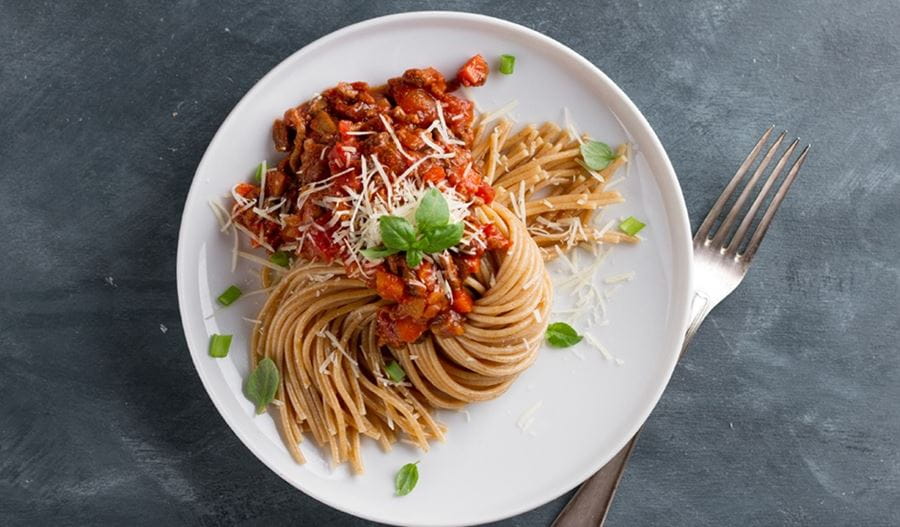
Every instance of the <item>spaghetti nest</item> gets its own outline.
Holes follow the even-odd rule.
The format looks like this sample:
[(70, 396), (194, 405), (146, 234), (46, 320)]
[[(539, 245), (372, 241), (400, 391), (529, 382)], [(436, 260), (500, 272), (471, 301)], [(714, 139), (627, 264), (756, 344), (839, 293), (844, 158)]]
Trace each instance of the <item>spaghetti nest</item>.
[[(343, 267), (319, 263), (297, 266), (284, 276), (273, 289), (262, 310), (252, 338), (252, 358), (254, 365), (263, 357), (271, 358), (282, 373), (277, 395), (280, 429), (290, 453), (299, 462), (305, 462), (298, 444), (308, 432), (320, 446), (329, 450), (332, 464), (348, 462), (356, 473), (364, 471), (359, 450), (362, 435), (377, 440), (386, 451), (398, 438), (427, 450), (431, 439), (443, 439), (445, 428), (430, 415), (434, 408), (452, 409), (499, 396), (536, 358), (548, 321), (552, 290), (541, 252), (521, 220), (498, 202), (476, 208), (476, 214), (502, 231), (512, 241), (509, 251), (486, 253), (479, 272), (467, 278), (465, 285), (476, 299), (461, 336), (441, 337), (428, 333), (418, 342), (402, 346), (385, 347), (378, 344), (375, 321), (378, 308), (387, 303), (361, 281), (348, 277)], [(397, 383), (384, 376), (385, 366), (394, 359), (402, 365), (408, 379)]]

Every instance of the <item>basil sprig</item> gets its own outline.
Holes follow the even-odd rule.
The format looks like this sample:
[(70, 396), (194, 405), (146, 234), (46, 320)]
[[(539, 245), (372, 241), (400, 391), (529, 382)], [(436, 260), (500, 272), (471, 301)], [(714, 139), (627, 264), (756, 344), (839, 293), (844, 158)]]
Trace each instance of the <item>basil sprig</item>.
[(247, 398), (256, 405), (256, 414), (261, 414), (265, 412), (266, 408), (274, 399), (279, 383), (279, 372), (274, 362), (269, 358), (265, 356), (258, 364), (248, 378), (245, 384), (244, 391)]
[(605, 168), (614, 160), (618, 157), (609, 145), (605, 143), (591, 140), (583, 143), (580, 148), (583, 159), (586, 165), (592, 170), (601, 170)]
[(418, 461), (415, 463), (409, 463), (403, 466), (396, 475), (395, 480), (395, 491), (398, 496), (404, 496), (410, 493), (416, 485), (419, 477), (417, 466)]
[(549, 324), (546, 331), (546, 337), (549, 344), (554, 347), (561, 348), (571, 347), (581, 341), (583, 337), (576, 332), (571, 326), (563, 322)]
[(461, 241), (465, 226), (462, 222), (450, 223), (449, 205), (439, 190), (431, 187), (423, 196), (418, 205), (415, 215), (415, 227), (403, 217), (387, 215), (379, 217), (379, 227), (384, 247), (366, 248), (361, 253), (370, 260), (377, 260), (396, 253), (405, 252), (406, 261), (410, 268), (417, 268), (425, 254), (437, 253), (456, 245)]

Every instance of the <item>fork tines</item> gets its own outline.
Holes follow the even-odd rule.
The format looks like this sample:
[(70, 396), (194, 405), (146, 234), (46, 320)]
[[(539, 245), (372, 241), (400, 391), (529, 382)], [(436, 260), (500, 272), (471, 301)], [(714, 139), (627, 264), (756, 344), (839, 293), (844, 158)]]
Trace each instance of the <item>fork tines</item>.
[(770, 146), (738, 196), (720, 222), (716, 225), (725, 208), (751, 167), (756, 161), (772, 133), (774, 127), (770, 127), (763, 134), (715, 203), (698, 230), (694, 238), (695, 246), (719, 249), (722, 253), (733, 257), (737, 260), (749, 261), (754, 255), (774, 216), (805, 160), (810, 146), (805, 146), (791, 165), (787, 173), (754, 229), (751, 232), (751, 227), (770, 190), (778, 179), (799, 144), (799, 139), (794, 139), (779, 157), (774, 167), (765, 179), (764, 183), (735, 230), (733, 226), (743, 210), (755, 187), (777, 153), (787, 133), (782, 131)]

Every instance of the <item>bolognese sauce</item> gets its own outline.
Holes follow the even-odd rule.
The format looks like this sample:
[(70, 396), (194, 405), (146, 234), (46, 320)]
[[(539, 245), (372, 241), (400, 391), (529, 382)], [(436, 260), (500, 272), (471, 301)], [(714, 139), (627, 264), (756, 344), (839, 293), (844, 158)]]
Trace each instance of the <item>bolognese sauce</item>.
[(393, 345), (416, 341), (428, 330), (446, 336), (462, 334), (465, 315), (473, 310), (474, 300), (463, 284), (468, 275), (478, 272), (484, 252), (508, 250), (511, 242), (494, 226), (463, 210), (467, 235), (457, 247), (427, 256), (414, 268), (398, 253), (373, 262), (358, 255), (364, 239), (357, 229), (360, 214), (366, 214), (368, 201), (386, 203), (393, 201), (399, 185), (414, 188), (436, 188), (465, 205), (490, 204), (494, 197), (490, 184), (484, 180), (472, 157), (474, 103), (452, 93), (457, 86), (481, 86), (488, 76), (488, 66), (481, 55), (473, 56), (449, 83), (436, 68), (409, 69), (383, 86), (371, 86), (364, 82), (341, 83), (288, 111), (273, 123), (272, 134), (275, 149), (286, 154), (275, 167), (265, 171), (257, 184), (241, 183), (234, 188), (233, 220), (255, 236), (254, 243), (271, 251), (288, 251), (303, 259), (339, 263), (389, 302), (377, 311), (377, 332), (381, 343)]

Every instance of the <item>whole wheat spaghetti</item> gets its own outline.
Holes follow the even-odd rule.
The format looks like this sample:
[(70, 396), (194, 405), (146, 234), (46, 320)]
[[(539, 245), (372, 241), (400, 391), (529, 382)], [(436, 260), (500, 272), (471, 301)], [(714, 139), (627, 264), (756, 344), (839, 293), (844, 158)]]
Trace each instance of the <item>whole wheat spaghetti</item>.
[[(443, 440), (447, 429), (433, 418), (434, 409), (454, 409), (500, 396), (535, 360), (548, 324), (553, 290), (544, 262), (583, 244), (635, 242), (637, 238), (592, 225), (592, 215), (603, 206), (624, 201), (620, 192), (605, 187), (627, 158), (627, 147), (620, 145), (612, 162), (601, 171), (590, 171), (578, 152), (585, 137), (551, 123), (519, 127), (500, 112), (475, 118), (472, 102), (454, 95), (438, 71), (429, 68), (409, 71), (374, 89), (363, 83), (341, 84), (289, 111), (272, 128), (276, 149), (287, 153), (277, 167), (263, 169), (258, 185), (236, 185), (230, 219), (251, 242), (290, 262), (287, 270), (264, 259), (263, 283), (272, 289), (253, 325), (251, 358), (254, 366), (265, 356), (273, 360), (280, 373), (276, 410), (283, 440), (297, 462), (305, 462), (299, 444), (307, 435), (328, 452), (333, 464), (348, 463), (356, 473), (364, 471), (359, 448), (365, 436), (387, 449), (400, 439), (427, 451), (430, 440)], [(468, 70), (471, 60), (456, 78), (463, 85), (479, 85), (479, 77)]]

